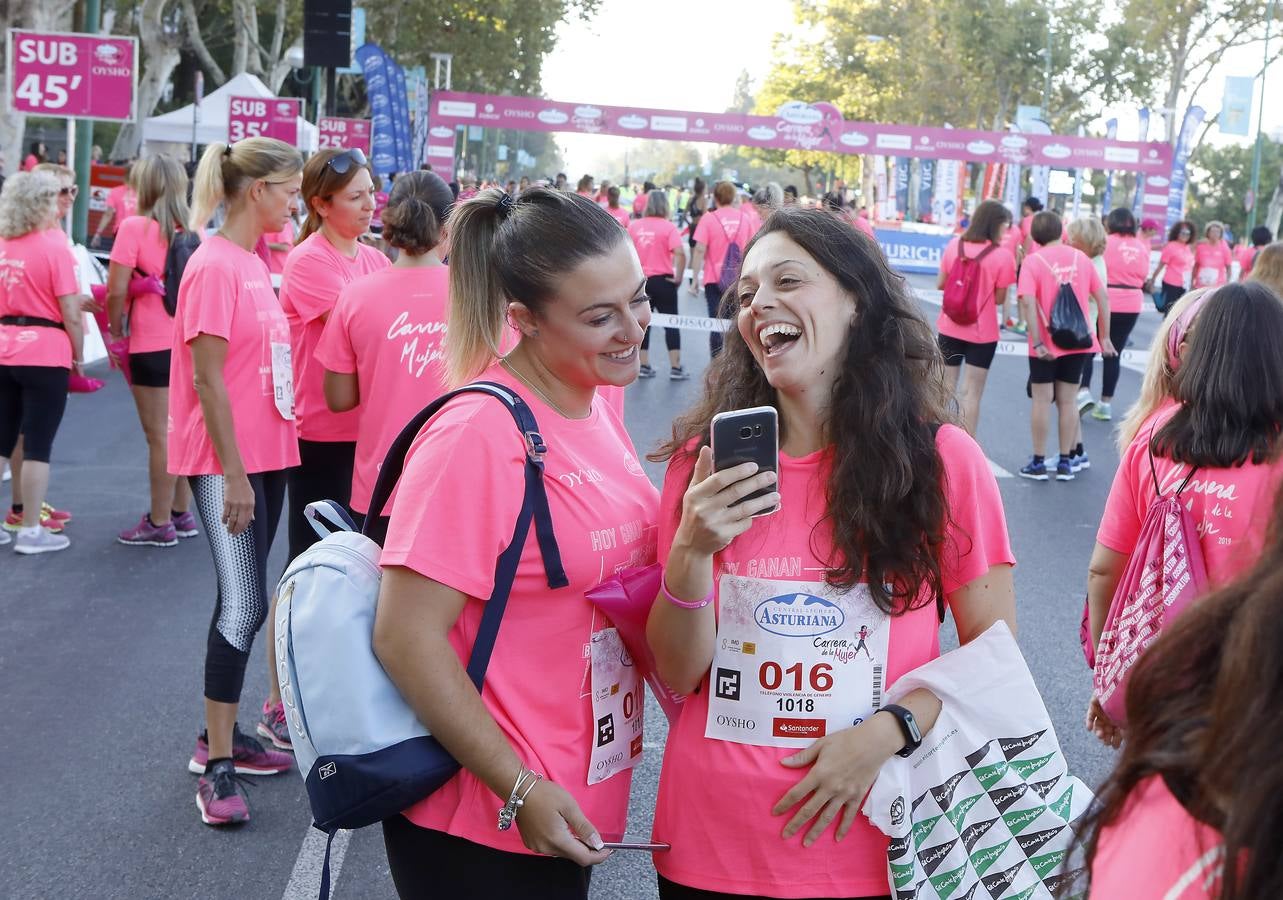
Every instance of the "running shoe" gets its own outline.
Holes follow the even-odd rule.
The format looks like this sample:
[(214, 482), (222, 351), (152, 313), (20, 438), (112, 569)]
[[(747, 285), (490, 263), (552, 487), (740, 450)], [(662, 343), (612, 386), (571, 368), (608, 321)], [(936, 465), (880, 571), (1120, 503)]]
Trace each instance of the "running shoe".
[(42, 503), (42, 516), (50, 518), (64, 524), (72, 519), (72, 514), (68, 511), (57, 509), (47, 502)]
[(174, 523), (168, 520), (160, 525), (154, 525), (146, 512), (137, 525), (118, 534), (118, 542), (125, 545), (167, 547), (177, 546), (178, 541), (177, 533)]
[(13, 539), (7, 530), (0, 529), (0, 547), (9, 544)]
[(1019, 470), (1019, 475), (1025, 478), (1038, 481), (1046, 481), (1049, 479), (1048, 472), (1045, 461), (1040, 461), (1032, 458), (1029, 462)]
[(274, 747), (280, 750), (292, 751), (292, 743), (288, 729), (283, 704), (279, 699), (274, 705), (265, 701), (260, 719), (256, 726), (257, 734), (263, 738), (271, 742)]
[(1101, 402), (1096, 404), (1091, 414), (1093, 418), (1099, 421), (1111, 421), (1112, 417), (1111, 404), (1106, 402)]
[[(19, 532), (23, 526), (23, 515), (10, 509), (2, 524), (3, 529), (13, 533)], [(60, 534), (63, 530), (63, 523), (42, 512), (40, 525), (54, 534)]]
[[(253, 775), (273, 775), (287, 771), (293, 767), (293, 760), (290, 755), (274, 750), (265, 749), (258, 740), (241, 732), (238, 724), (234, 726), (233, 739), (233, 757), (236, 774)], [(188, 770), (194, 774), (204, 773), (209, 757), (209, 752), (206, 732), (202, 732), (197, 740), (195, 749), (188, 763)]]
[(1023, 322), (1018, 322), (1008, 327), (1008, 330), (1012, 332), (1023, 336), (1027, 334), (1027, 324)]
[(686, 372), (682, 366), (673, 366), (670, 370), (670, 381), (683, 381), (689, 379), (690, 375)]
[(655, 370), (649, 364), (642, 364), (639, 368), (638, 377), (644, 379), (653, 378), (655, 375)]
[(198, 523), (196, 518), (193, 513), (189, 511), (185, 511), (179, 515), (171, 517), (178, 538), (189, 538), (197, 536), (199, 533)]
[(214, 827), (245, 822), (250, 818), (246, 796), (236, 777), (236, 771), (231, 760), (221, 760), (208, 772), (201, 770), (196, 801), (203, 822)]
[(1080, 417), (1084, 415), (1095, 407), (1096, 403), (1089, 389), (1081, 388), (1077, 395), (1077, 407)]
[(1056, 467), (1056, 480), (1061, 481), (1071, 481), (1075, 479), (1073, 467), (1069, 457), (1061, 456), (1058, 461)]
[(1075, 454), (1071, 456), (1071, 462), (1074, 473), (1077, 473), (1082, 470), (1090, 469), (1091, 465), (1088, 455), (1084, 452)]
[(30, 530), (24, 528), (18, 531), (14, 547), (16, 553), (27, 555), (33, 555), (64, 550), (70, 546), (70, 540), (66, 536), (55, 533), (45, 527), (38, 526)]

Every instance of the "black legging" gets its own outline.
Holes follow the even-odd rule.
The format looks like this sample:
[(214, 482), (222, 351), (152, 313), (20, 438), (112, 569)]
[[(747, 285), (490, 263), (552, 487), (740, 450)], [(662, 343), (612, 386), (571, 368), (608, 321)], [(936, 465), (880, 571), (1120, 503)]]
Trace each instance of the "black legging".
[[(1114, 357), (1105, 357), (1103, 361), (1103, 377), (1102, 398), (1107, 397), (1112, 399), (1119, 379), (1121, 368), (1121, 354), (1125, 350), (1128, 339), (1139, 317), (1140, 313), (1111, 313), (1110, 322), (1110, 340), (1117, 352)], [(1080, 385), (1084, 388), (1090, 389), (1093, 370), (1093, 358), (1087, 358)]]
[(441, 832), (419, 827), (399, 814), (382, 822), (388, 864), (398, 895), (405, 900), (491, 900), (508, 897), (524, 900), (587, 900), (592, 871), (565, 859), (501, 851)]
[(1176, 302), (1186, 293), (1186, 289), (1181, 285), (1170, 284), (1165, 282), (1162, 285), (1162, 307), (1160, 311), (1165, 319)]
[(18, 366), (0, 365), (0, 457), (9, 458), (12, 454), (21, 435), (24, 439), (24, 457), (31, 462), (50, 462), (53, 443), (66, 407), (70, 369), (52, 366)]
[[(751, 895), (733, 894), (702, 890), (681, 885), (668, 880), (662, 876), (658, 876), (659, 895), (662, 900), (771, 900), (761, 895)], [(889, 894), (870, 898), (850, 898), (850, 900), (890, 900)]]
[(248, 475), (255, 501), (254, 515), (250, 527), (237, 535), (230, 535), (222, 521), (225, 496), (225, 478), (221, 475), (198, 475), (189, 477), (195, 506), (207, 536), (214, 562), (217, 586), (216, 602), (208, 636), (205, 666), (205, 697), (219, 703), (239, 703), (245, 671), (254, 638), (268, 615), (270, 594), (266, 582), (267, 560), (282, 511), (286, 486), (286, 472), (274, 471)]
[(306, 519), (304, 511), (307, 504), (320, 500), (334, 500), (346, 509), (350, 504), (356, 442), (322, 442), (299, 439), (300, 465), (289, 470), (288, 486), (289, 506), (288, 527), (289, 559), (293, 560), (320, 539)]
[[(722, 293), (718, 284), (714, 282), (709, 282), (704, 285), (707, 310), (709, 318), (725, 318), (722, 314)], [(725, 333), (717, 329), (709, 333), (710, 356), (715, 357), (721, 352)]]
[[(651, 299), (654, 311), (675, 316), (678, 312), (678, 294), (677, 285), (670, 276), (654, 275), (647, 278), (646, 290)], [(664, 328), (667, 349), (672, 351), (681, 349), (681, 334), (678, 328)], [(641, 343), (641, 350), (648, 350), (650, 334), (648, 327)]]

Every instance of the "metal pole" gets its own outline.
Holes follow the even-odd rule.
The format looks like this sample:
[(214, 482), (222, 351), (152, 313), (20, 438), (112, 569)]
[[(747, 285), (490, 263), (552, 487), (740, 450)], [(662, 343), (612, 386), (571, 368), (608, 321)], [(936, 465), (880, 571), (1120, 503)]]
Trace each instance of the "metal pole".
[(1270, 0), (1267, 9), (1263, 64), (1261, 76), (1261, 96), (1258, 102), (1258, 122), (1251, 173), (1251, 193), (1252, 203), (1248, 213), (1246, 230), (1249, 237), (1256, 224), (1256, 212), (1259, 205), (1258, 190), (1262, 151), (1262, 130), (1266, 80), (1266, 76), (1270, 60), (1269, 53), (1270, 36), (1275, 13), (1275, 0)]
[[(73, 160), (78, 190), (72, 212), (72, 231), (73, 239), (82, 244), (88, 241), (89, 186), (90, 180), (91, 153), (94, 137), (94, 120), (88, 119), (77, 124), (74, 154), (69, 153), (69, 157)], [(100, 0), (85, 0), (84, 13), (84, 28), (87, 33), (98, 33), (100, 26)], [(139, 65), (140, 61), (135, 58), (134, 65)]]
[(326, 114), (334, 117), (337, 113), (337, 86), (336, 71), (335, 67), (331, 66), (326, 68)]

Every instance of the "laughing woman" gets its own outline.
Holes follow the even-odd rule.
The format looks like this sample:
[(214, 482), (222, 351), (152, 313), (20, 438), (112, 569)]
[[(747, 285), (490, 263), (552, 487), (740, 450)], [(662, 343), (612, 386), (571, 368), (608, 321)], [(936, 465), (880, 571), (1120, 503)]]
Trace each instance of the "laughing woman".
[[(822, 210), (778, 210), (748, 247), (734, 293), (739, 311), (698, 406), (675, 423), (659, 517), (659, 558), (666, 561), (665, 582), (649, 616), (648, 634), (662, 678), (689, 696), (668, 738), (653, 833), (673, 849), (656, 857), (662, 899), (733, 896), (863, 898), (887, 895), (886, 838), (858, 815), (859, 805), (883, 765), (893, 754), (912, 750), (933, 725), (941, 703), (922, 689), (875, 715), (869, 701), (886, 685), (939, 655), (939, 617), (948, 606), (964, 644), (1002, 618), (1014, 627), (1013, 562), (997, 485), (976, 442), (947, 419), (943, 365), (929, 326), (919, 316), (903, 280), (888, 269), (874, 245)], [(756, 406), (773, 406), (780, 419), (780, 479), (749, 464), (713, 473), (708, 431), (715, 412)], [(760, 627), (752, 610), (773, 600), (785, 605), (801, 594), (845, 623), (830, 635), (860, 649), (848, 659), (825, 654), (822, 641), (789, 639)], [(739, 505), (734, 502), (761, 488), (770, 492)]]

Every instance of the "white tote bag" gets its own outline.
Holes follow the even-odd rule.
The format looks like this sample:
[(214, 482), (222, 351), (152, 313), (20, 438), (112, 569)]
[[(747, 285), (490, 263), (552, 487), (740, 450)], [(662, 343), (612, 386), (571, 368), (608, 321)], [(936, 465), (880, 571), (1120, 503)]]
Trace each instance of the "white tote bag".
[(862, 809), (872, 823), (890, 838), (887, 864), (892, 897), (919, 900), (1048, 900), (1061, 885), (1077, 877), (1076, 864), (1068, 858), (1074, 835), (1070, 825), (1086, 811), (1093, 794), (1069, 771), (1044, 704), (1009, 628), (1000, 620), (977, 639), (901, 677), (886, 693), (890, 704), (917, 688), (929, 688), (942, 702), (941, 715), (916, 752), (907, 758), (893, 757), (882, 769)]

